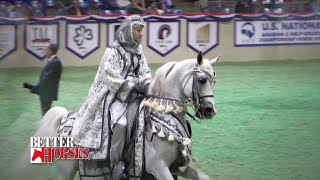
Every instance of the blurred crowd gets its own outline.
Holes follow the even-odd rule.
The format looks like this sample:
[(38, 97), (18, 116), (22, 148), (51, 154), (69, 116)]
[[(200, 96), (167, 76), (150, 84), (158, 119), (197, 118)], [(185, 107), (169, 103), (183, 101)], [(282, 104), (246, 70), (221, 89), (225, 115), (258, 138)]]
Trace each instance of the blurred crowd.
[[(309, 12), (318, 12), (320, 3), (320, 0), (181, 0), (177, 1), (169, 0), (22, 0), (0, 0), (0, 17), (20, 17), (37, 16), (80, 15), (91, 15), (95, 14), (97, 15), (120, 14), (170, 14), (193, 13), (275, 13), (286, 13)], [(186, 5), (179, 8), (174, 6), (179, 2), (185, 2), (183, 1), (193, 4), (189, 6), (195, 7), (194, 11), (188, 12)]]
[(176, 9), (174, 7), (172, 0), (22, 0), (0, 0), (0, 17), (16, 17), (39, 16), (47, 16), (80, 15), (92, 15), (121, 14), (178, 14), (183, 12), (182, 10)]
[(320, 3), (320, 0), (200, 0), (198, 1), (201, 12), (230, 13), (289, 13), (310, 12), (318, 12)]

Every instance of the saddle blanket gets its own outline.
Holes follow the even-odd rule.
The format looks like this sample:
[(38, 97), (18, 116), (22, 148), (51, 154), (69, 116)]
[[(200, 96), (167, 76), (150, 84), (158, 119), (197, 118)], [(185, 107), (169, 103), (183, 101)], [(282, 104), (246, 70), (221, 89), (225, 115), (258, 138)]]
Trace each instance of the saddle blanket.
[(74, 123), (77, 118), (78, 114), (77, 115), (77, 111), (72, 111), (70, 112), (69, 112), (63, 116), (60, 122), (60, 124), (57, 130), (58, 135), (63, 136), (69, 136), (71, 133)]

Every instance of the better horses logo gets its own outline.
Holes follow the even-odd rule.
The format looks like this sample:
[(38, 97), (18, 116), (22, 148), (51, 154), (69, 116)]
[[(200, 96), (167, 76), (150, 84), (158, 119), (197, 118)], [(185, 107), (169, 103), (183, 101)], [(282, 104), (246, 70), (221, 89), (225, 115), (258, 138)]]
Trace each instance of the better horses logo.
[(73, 142), (73, 138), (71, 137), (31, 137), (30, 140), (30, 162), (33, 163), (53, 163), (53, 161), (58, 160), (67, 160), (82, 159), (88, 160), (89, 158), (89, 149), (87, 148), (74, 147)]

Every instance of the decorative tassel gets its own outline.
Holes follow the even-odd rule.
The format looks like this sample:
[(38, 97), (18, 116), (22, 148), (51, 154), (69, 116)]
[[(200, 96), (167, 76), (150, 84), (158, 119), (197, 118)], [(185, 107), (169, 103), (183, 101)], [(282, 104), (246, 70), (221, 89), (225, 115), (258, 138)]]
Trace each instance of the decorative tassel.
[(154, 124), (152, 124), (152, 129), (153, 133), (156, 133), (157, 131), (157, 129), (156, 129)]
[(183, 149), (182, 152), (183, 157), (186, 157), (187, 156), (187, 152), (186, 149)]
[(169, 142), (173, 142), (175, 140), (174, 137), (170, 131), (168, 139)]
[(154, 109), (159, 112), (164, 112), (166, 108), (162, 105), (158, 106)]
[(184, 104), (185, 106), (189, 106), (192, 105), (192, 101), (188, 98), (185, 102)]
[(182, 106), (179, 107), (178, 105), (177, 111), (180, 113), (184, 110), (184, 107)]
[(173, 111), (174, 107), (170, 105), (169, 106), (169, 102), (167, 99), (167, 105), (166, 106), (165, 113), (169, 113)]
[(165, 110), (165, 113), (169, 113), (173, 111), (174, 109), (174, 107), (172, 106), (167, 106)]
[(177, 113), (179, 113), (178, 110), (179, 107), (176, 105), (175, 101), (173, 101), (174, 106), (175, 110), (172, 112)]
[(160, 136), (161, 138), (166, 136), (165, 135), (163, 132), (162, 127), (161, 126), (160, 132), (157, 134), (159, 138)]
[(143, 100), (143, 102), (142, 102), (144, 106), (149, 107), (151, 106), (150, 100), (152, 99), (150, 98), (147, 100)]
[(152, 103), (151, 103), (150, 107), (154, 108), (159, 105), (158, 102), (155, 101), (157, 100), (156, 97)]
[(191, 143), (191, 139), (187, 138), (184, 138), (183, 141), (183, 145), (187, 145)]
[(164, 112), (165, 111), (165, 107), (162, 105), (163, 99), (160, 100), (160, 105), (156, 107), (155, 108), (156, 111), (160, 112)]

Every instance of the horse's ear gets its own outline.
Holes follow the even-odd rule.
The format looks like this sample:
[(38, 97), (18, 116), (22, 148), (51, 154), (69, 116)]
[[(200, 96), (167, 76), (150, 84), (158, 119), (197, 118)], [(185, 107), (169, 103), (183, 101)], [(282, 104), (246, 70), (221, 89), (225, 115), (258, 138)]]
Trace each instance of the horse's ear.
[(197, 56), (197, 60), (199, 65), (201, 65), (203, 62), (203, 55), (202, 51), (200, 51)]
[(211, 60), (210, 59), (210, 64), (213, 65), (218, 61), (221, 55), (220, 55), (215, 58)]

